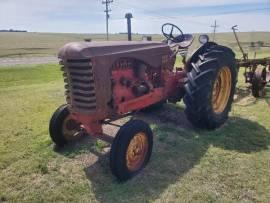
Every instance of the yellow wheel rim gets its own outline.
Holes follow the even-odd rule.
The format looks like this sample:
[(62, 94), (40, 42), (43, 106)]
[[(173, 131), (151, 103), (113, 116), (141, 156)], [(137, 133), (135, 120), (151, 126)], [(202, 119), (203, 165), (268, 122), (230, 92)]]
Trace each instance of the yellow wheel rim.
[(127, 150), (126, 157), (127, 168), (131, 171), (136, 171), (140, 169), (143, 164), (147, 154), (149, 145), (148, 144), (148, 140), (146, 134), (142, 132), (140, 132), (135, 135), (130, 142)]
[(214, 112), (218, 114), (222, 113), (226, 107), (230, 96), (231, 90), (231, 85), (232, 87), (231, 81), (232, 81), (230, 69), (226, 66), (224, 66), (218, 73), (216, 79), (214, 83), (212, 94), (212, 107)]

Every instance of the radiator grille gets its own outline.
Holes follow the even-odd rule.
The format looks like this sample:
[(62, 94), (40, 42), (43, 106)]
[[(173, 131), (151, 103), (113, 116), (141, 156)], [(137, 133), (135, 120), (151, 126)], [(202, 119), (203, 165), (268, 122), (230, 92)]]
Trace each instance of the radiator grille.
[(96, 99), (94, 79), (92, 63), (91, 60), (82, 59), (84, 60), (68, 60), (64, 64), (62, 68), (64, 78), (66, 93), (65, 91), (67, 103), (76, 111), (87, 112), (85, 113), (96, 111)]

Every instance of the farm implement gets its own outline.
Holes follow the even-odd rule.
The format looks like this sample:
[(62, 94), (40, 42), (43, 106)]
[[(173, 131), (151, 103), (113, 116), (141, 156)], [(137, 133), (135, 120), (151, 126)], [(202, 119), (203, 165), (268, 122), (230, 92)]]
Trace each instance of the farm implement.
[(114, 138), (104, 133), (102, 124), (115, 125), (113, 121), (132, 114), (140, 110), (157, 108), (167, 102), (175, 103), (183, 99), (186, 106), (185, 113), (189, 121), (197, 128), (214, 129), (225, 123), (230, 112), (236, 85), (238, 68), (233, 51), (229, 48), (207, 40), (207, 36), (201, 36), (200, 41), (204, 43), (195, 51), (191, 57), (185, 60), (182, 68), (174, 68), (177, 54), (188, 48), (192, 44), (194, 37), (189, 34), (185, 34), (175, 25), (167, 23), (162, 26), (163, 35), (167, 39), (162, 42), (152, 42), (148, 41), (134, 42), (81, 42), (69, 43), (62, 48), (59, 53), (65, 84), (67, 103), (59, 107), (52, 116), (49, 126), (50, 136), (56, 145), (63, 146), (69, 142), (76, 141), (85, 134), (107, 141), (111, 143), (110, 160), (110, 167), (113, 174), (121, 181), (130, 179), (144, 168), (150, 159), (153, 143), (153, 134), (149, 125), (144, 121), (132, 118), (126, 124), (122, 125)]
[(236, 59), (237, 63), (239, 67), (243, 67), (245, 70), (244, 74), (245, 80), (245, 82), (251, 84), (252, 94), (255, 97), (260, 97), (264, 96), (265, 90), (265, 88), (268, 82), (270, 82), (270, 57), (266, 58), (256, 59), (249, 59), (247, 53), (245, 53), (242, 47), (236, 32), (237, 28), (237, 26), (233, 26), (232, 29), (236, 40), (240, 50), (242, 54), (242, 58), (240, 59)]

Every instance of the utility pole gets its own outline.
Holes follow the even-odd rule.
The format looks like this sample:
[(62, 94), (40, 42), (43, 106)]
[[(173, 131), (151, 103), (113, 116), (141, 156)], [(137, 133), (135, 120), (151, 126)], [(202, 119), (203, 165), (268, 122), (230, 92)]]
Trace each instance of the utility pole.
[(210, 26), (213, 28), (214, 28), (213, 33), (213, 43), (215, 40), (216, 28), (220, 26), (218, 25), (217, 24), (215, 19), (215, 24)]
[(107, 41), (109, 40), (109, 28), (108, 24), (109, 16), (110, 18), (109, 12), (111, 12), (111, 9), (109, 9), (109, 4), (114, 2), (112, 1), (114, 0), (103, 0), (102, 3), (103, 4), (107, 5), (106, 6), (106, 8), (104, 12), (106, 13), (106, 27)]

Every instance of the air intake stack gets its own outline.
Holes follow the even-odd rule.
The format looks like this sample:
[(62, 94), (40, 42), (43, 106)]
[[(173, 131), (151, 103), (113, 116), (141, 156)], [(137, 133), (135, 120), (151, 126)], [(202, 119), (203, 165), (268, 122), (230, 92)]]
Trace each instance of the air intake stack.
[(133, 18), (132, 13), (127, 13), (125, 16), (126, 19), (127, 17), (127, 27), (128, 33), (127, 31), (128, 35), (128, 41), (132, 41), (132, 37), (131, 26), (131, 18)]

